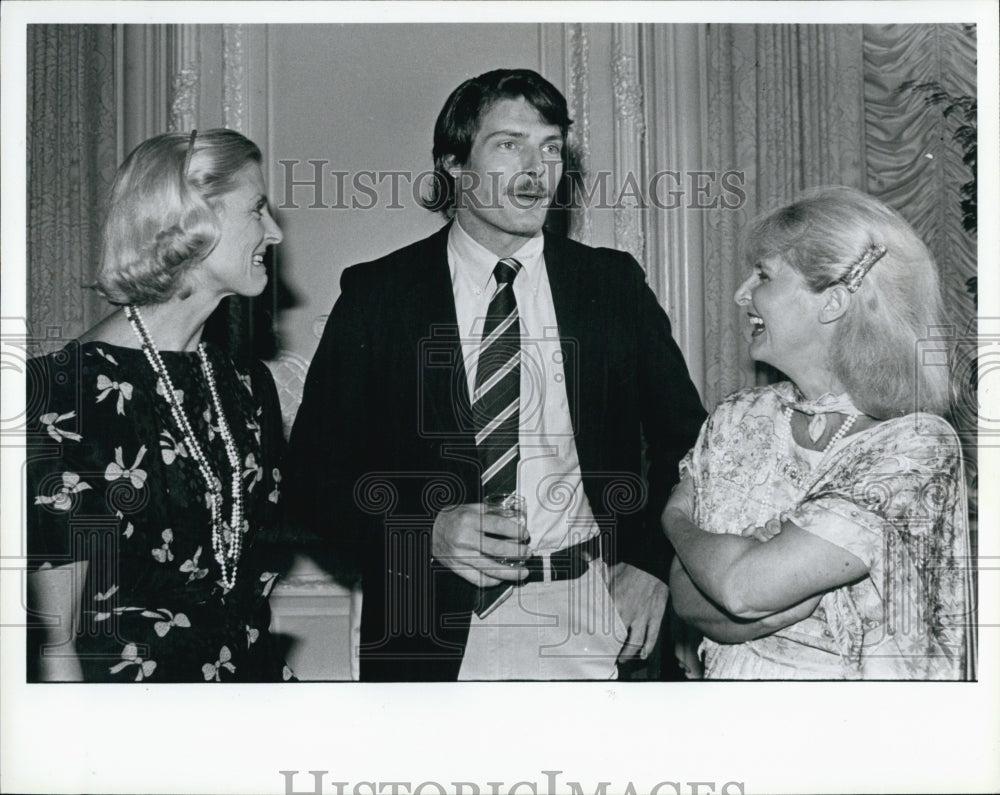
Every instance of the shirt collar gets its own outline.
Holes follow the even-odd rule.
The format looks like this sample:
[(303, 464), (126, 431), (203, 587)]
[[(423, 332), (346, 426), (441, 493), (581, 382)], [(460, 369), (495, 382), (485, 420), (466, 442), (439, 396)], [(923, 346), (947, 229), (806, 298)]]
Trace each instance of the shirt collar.
[[(495, 254), (472, 238), (462, 227), (457, 218), (451, 228), (448, 241), (449, 259), (453, 281), (461, 270), (464, 276), (472, 283), (483, 289), (487, 289), (492, 278), (494, 269), (499, 259)], [(532, 288), (535, 289), (542, 270), (542, 258), (544, 247), (544, 234), (540, 234), (527, 240), (512, 256), (522, 264), (526, 276)]]

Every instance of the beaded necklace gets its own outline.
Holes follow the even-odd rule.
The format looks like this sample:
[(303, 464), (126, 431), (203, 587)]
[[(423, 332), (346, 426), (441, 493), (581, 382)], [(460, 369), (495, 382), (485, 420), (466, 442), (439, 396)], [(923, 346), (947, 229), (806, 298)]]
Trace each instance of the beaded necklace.
[[(860, 417), (860, 413), (850, 413), (844, 420), (820, 452), (820, 459), (811, 467), (814, 472), (820, 467), (836, 444), (844, 438)], [(772, 503), (775, 473), (768, 479), (766, 495), (760, 504), (756, 525), (761, 526), (768, 519), (774, 516), (774, 507)], [(782, 412), (787, 421), (787, 431), (779, 447), (785, 447), (794, 441), (792, 425), (795, 410), (787, 404)], [(779, 459), (776, 472), (781, 470), (784, 453), (779, 453)], [(795, 479), (800, 476), (798, 474), (794, 474)], [(789, 471), (785, 470), (786, 477)]]
[(147, 330), (137, 307), (130, 305), (125, 307), (125, 315), (141, 343), (142, 349), (153, 370), (163, 384), (163, 395), (170, 409), (172, 417), (183, 435), (184, 442), (196, 463), (209, 491), (208, 500), (211, 516), (211, 536), (214, 555), (222, 570), (222, 583), (226, 590), (231, 590), (235, 585), (241, 552), (244, 520), (244, 507), (239, 453), (222, 409), (212, 367), (207, 355), (205, 342), (201, 342), (197, 348), (202, 370), (206, 379), (231, 471), (231, 513), (228, 531), (222, 519), (223, 493), (221, 482), (214, 472), (208, 459), (197, 441), (192, 427), (177, 399), (171, 379), (160, 354)]
[[(846, 417), (836, 432), (831, 437), (821, 452), (822, 456), (821, 461), (825, 458), (826, 454), (850, 431), (860, 415), (856, 413), (852, 413)], [(794, 411), (791, 406), (786, 406), (784, 412), (789, 424), (790, 430), (794, 414)]]

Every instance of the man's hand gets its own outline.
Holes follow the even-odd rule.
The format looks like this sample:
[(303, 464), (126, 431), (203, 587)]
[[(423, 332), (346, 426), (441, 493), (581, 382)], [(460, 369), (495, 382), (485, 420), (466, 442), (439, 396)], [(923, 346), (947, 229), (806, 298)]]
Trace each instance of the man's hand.
[(528, 569), (523, 566), (502, 564), (498, 560), (506, 558), (527, 558), (530, 554), (529, 546), (518, 541), (519, 531), (516, 520), (486, 513), (480, 503), (454, 506), (441, 511), (436, 518), (432, 532), (432, 557), (477, 587), (486, 587), (496, 585), (503, 581), (519, 581), (528, 575)]
[(658, 637), (665, 610), (668, 594), (668, 586), (654, 576), (624, 562), (619, 562), (611, 568), (611, 590), (616, 608), (628, 630), (628, 636), (618, 658), (620, 663), (638, 655), (645, 660), (653, 650)]

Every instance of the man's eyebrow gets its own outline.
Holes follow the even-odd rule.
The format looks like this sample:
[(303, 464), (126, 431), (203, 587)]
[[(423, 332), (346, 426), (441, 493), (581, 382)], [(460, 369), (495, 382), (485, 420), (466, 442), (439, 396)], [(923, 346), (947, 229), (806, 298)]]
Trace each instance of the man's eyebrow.
[(523, 138), (528, 136), (524, 131), (507, 129), (502, 129), (491, 132), (487, 136), (487, 138), (500, 137), (508, 137)]
[[(505, 129), (500, 129), (487, 134), (486, 138), (489, 139), (496, 137), (501, 137), (524, 138), (528, 137), (529, 133), (521, 130)], [(553, 133), (544, 139), (544, 141), (562, 141), (564, 137), (559, 133)]]

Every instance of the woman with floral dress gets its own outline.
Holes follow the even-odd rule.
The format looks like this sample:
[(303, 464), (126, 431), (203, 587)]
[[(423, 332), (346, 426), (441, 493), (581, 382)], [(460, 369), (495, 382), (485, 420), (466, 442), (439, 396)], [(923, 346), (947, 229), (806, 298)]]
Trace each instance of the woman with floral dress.
[(953, 429), (941, 416), (950, 406), (947, 350), (934, 331), (942, 322), (937, 268), (925, 246), (896, 213), (872, 197), (848, 188), (825, 188), (762, 218), (751, 228), (746, 248), (753, 272), (735, 294), (749, 316), (751, 357), (780, 369), (791, 380), (740, 392), (723, 401), (708, 419), (693, 450), (682, 464), (683, 478), (663, 514), (664, 528), (677, 553), (669, 583), (676, 613), (706, 636), (701, 646), (705, 677), (730, 679), (965, 679), (975, 676), (969, 542), (961, 448)]
[(267, 542), (276, 540), (280, 478), (277, 463), (283, 447), (280, 409), (271, 375), (259, 361), (238, 363), (201, 339), (204, 323), (225, 295), (256, 296), (266, 287), (265, 250), (283, 238), (268, 209), (258, 147), (229, 129), (165, 134), (143, 142), (122, 164), (113, 189), (96, 287), (118, 310), (63, 349), (28, 363), (28, 502), (29, 606), (34, 629), (29, 664), (41, 681), (279, 681), (292, 678), (269, 631), (268, 596), (277, 576)]

